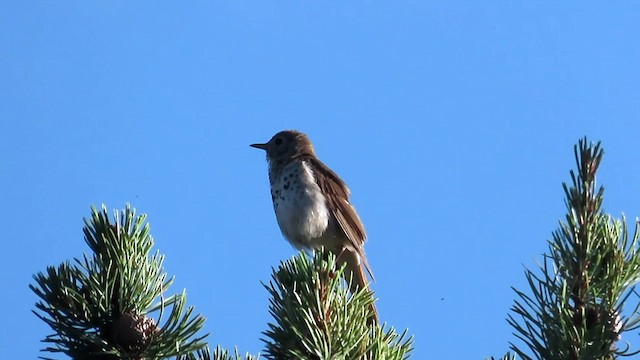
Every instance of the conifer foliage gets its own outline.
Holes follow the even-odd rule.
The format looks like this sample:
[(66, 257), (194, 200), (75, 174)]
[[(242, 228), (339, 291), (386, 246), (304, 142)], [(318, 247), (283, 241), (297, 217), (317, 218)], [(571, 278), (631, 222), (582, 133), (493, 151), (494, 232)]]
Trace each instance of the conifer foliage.
[(368, 288), (362, 289), (351, 295), (349, 289), (342, 282), (344, 267), (336, 269), (336, 257), (318, 250), (311, 259), (303, 253), (283, 263), (274, 273), (272, 282), (266, 287), (272, 297), (270, 311), (276, 321), (265, 333), (267, 358), (280, 360), (307, 359), (326, 359), (399, 360), (408, 358), (411, 349), (412, 339), (406, 337), (406, 331), (399, 335), (393, 328), (386, 330), (381, 325), (371, 324), (373, 294)]
[(110, 220), (105, 207), (100, 211), (92, 209), (92, 219), (85, 219), (84, 236), (93, 254), (65, 262), (35, 275), (35, 285), (29, 285), (40, 299), (36, 304), (35, 314), (50, 326), (54, 333), (45, 338), (44, 342), (50, 345), (43, 350), (53, 353), (61, 352), (74, 359), (160, 359), (190, 353), (204, 348), (203, 336), (195, 336), (205, 323), (202, 316), (193, 314), (193, 307), (186, 308), (186, 293), (165, 296), (173, 279), (168, 279), (162, 268), (163, 256), (158, 253), (151, 255), (153, 241), (145, 215), (137, 216), (132, 208), (128, 206), (123, 211), (115, 213), (114, 221)]
[[(549, 242), (549, 252), (545, 254), (539, 270), (526, 270), (525, 275), (530, 287), (528, 292), (515, 289), (517, 298), (507, 321), (514, 328), (515, 334), (525, 345), (520, 347), (513, 343), (511, 348), (521, 359), (568, 360), (600, 360), (616, 358), (620, 355), (634, 355), (628, 344), (619, 345), (622, 332), (636, 329), (640, 320), (638, 309), (638, 296), (634, 288), (640, 278), (640, 252), (637, 221), (633, 236), (629, 235), (625, 219), (617, 220), (604, 213), (602, 208), (604, 188), (596, 185), (596, 173), (604, 156), (600, 143), (591, 144), (584, 138), (575, 146), (576, 171), (570, 171), (571, 184), (563, 184), (566, 200), (567, 213)], [(513, 358), (508, 354), (504, 359)]]

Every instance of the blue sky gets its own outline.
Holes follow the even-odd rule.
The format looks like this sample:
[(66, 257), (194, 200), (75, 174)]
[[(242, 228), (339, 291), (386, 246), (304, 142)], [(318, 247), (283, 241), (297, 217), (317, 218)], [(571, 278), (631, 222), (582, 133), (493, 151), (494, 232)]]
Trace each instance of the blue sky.
[[(415, 336), (414, 358), (474, 359), (503, 354), (514, 339), (505, 319), (515, 296), (510, 286), (526, 289), (522, 266), (534, 267), (564, 211), (562, 186), (573, 166), (573, 145), (583, 136), (602, 141), (606, 154), (598, 181), (606, 187), (605, 209), (617, 217), (623, 212), (632, 220), (640, 214), (640, 173), (638, 166), (640, 123), (640, 3), (496, 1), (490, 4), (468, 1), (330, 1), (58, 2), (5, 1), (0, 3), (0, 101), (0, 224), (4, 230), (1, 264), (5, 290), (1, 302), (8, 330), (1, 340), (6, 358), (35, 358), (49, 329), (30, 312), (37, 298), (27, 289), (34, 273), (88, 251), (80, 230), (92, 204), (122, 209), (127, 202), (148, 215), (157, 249), (166, 255), (165, 269), (177, 278), (172, 291), (187, 289), (189, 303), (205, 316), (210, 343), (256, 353), (262, 349), (261, 336), (269, 321), (268, 297), (260, 282), (269, 282), (271, 269), (295, 253), (279, 233), (270, 201), (264, 155), (247, 144), (267, 141), (278, 130), (293, 128), (309, 133), (320, 157), (352, 187), (352, 199), (368, 231), (367, 253), (378, 283), (374, 284), (382, 320)], [(637, 333), (624, 336), (637, 344)]]

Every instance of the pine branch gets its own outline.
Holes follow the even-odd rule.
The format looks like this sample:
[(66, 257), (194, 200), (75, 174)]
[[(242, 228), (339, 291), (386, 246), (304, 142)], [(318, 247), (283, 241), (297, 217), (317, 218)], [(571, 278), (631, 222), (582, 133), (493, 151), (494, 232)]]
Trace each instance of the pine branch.
[(507, 353), (502, 357), (498, 359), (497, 359), (494, 357), (488, 357), (484, 359), (486, 360), (517, 360), (517, 356), (512, 354)]
[(623, 331), (629, 330), (640, 323), (637, 305), (629, 318), (621, 317), (622, 310), (632, 295), (637, 299), (634, 287), (640, 278), (640, 261), (637, 225), (634, 236), (629, 239), (625, 221), (614, 220), (602, 211), (604, 188), (596, 186), (596, 174), (603, 155), (600, 144), (588, 144), (586, 139), (582, 139), (575, 148), (577, 172), (570, 171), (571, 185), (562, 184), (566, 197), (567, 215), (549, 242), (549, 254), (545, 256), (537, 272), (526, 270), (525, 274), (530, 288), (531, 296), (514, 288), (518, 297), (508, 318), (508, 323), (514, 328), (516, 337), (524, 343), (530, 352), (511, 344), (512, 350), (523, 359), (566, 359), (570, 360), (603, 359), (612, 359), (620, 355), (634, 355), (629, 346), (619, 349), (617, 344)]
[(406, 331), (399, 335), (391, 328), (387, 330), (377, 325), (368, 326), (373, 298), (370, 289), (363, 289), (353, 294), (341, 282), (342, 274), (345, 268), (337, 269), (334, 255), (316, 252), (312, 260), (303, 253), (285, 262), (273, 273), (273, 279), (266, 288), (272, 296), (270, 311), (277, 323), (269, 325), (269, 330), (265, 331), (266, 355), (267, 359), (406, 359), (411, 350), (412, 338), (406, 339)]
[[(63, 353), (74, 359), (161, 359), (190, 353), (204, 348), (203, 336), (196, 336), (204, 323), (204, 317), (193, 314), (193, 307), (186, 308), (186, 293), (163, 297), (174, 279), (168, 279), (162, 268), (163, 256), (158, 253), (150, 255), (153, 243), (145, 215), (135, 216), (135, 211), (129, 205), (121, 212), (115, 212), (114, 223), (110, 220), (104, 205), (101, 212), (93, 207), (91, 220), (85, 220), (85, 239), (93, 254), (61, 264), (34, 275), (35, 283), (29, 286), (40, 299), (36, 304), (36, 315), (51, 327), (54, 332), (43, 340), (50, 345), (43, 350), (53, 353)], [(157, 321), (151, 317), (152, 312), (158, 314)]]
[(198, 351), (194, 353), (179, 357), (178, 360), (258, 360), (260, 356), (254, 357), (247, 353), (243, 358), (239, 353), (237, 349), (235, 349), (233, 354), (219, 346), (214, 350), (213, 356), (208, 348), (206, 348)]

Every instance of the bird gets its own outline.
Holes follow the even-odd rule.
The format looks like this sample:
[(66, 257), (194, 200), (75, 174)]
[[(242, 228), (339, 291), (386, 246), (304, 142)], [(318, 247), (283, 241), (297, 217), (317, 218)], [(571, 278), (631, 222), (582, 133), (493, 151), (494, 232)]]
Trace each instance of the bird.
[[(249, 146), (267, 151), (266, 155), (272, 202), (279, 227), (286, 240), (296, 249), (308, 251), (323, 248), (333, 253), (339, 266), (346, 264), (344, 278), (350, 280), (350, 289), (352, 293), (369, 285), (365, 271), (375, 282), (364, 248), (366, 233), (364, 226), (354, 207), (349, 200), (350, 191), (345, 182), (317, 157), (312, 143), (307, 135), (295, 130), (285, 130), (277, 133), (266, 143), (256, 143)], [(377, 310), (372, 306), (373, 320), (377, 322)]]

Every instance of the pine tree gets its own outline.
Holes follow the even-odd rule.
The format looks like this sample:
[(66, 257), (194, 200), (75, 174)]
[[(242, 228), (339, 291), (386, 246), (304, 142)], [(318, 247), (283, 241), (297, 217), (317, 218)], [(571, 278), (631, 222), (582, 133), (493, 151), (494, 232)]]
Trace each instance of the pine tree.
[(43, 350), (53, 353), (61, 352), (74, 359), (159, 359), (186, 354), (203, 349), (207, 345), (203, 342), (204, 336), (196, 336), (204, 324), (204, 317), (193, 314), (193, 307), (186, 308), (186, 293), (164, 296), (172, 282), (162, 270), (163, 256), (158, 253), (150, 255), (153, 243), (145, 215), (136, 216), (132, 207), (128, 206), (124, 211), (115, 213), (115, 221), (110, 221), (106, 207), (99, 211), (93, 208), (91, 220), (85, 219), (85, 241), (92, 251), (92, 255), (66, 262), (56, 267), (50, 267), (34, 276), (36, 284), (30, 286), (40, 299), (36, 304), (37, 310), (33, 312), (51, 327), (54, 332), (43, 340), (51, 345)]
[[(73, 359), (129, 359), (134, 360), (175, 358), (181, 360), (253, 360), (258, 358), (248, 354), (241, 356), (237, 350), (230, 352), (218, 347), (211, 352), (204, 341), (206, 335), (199, 334), (204, 324), (204, 316), (194, 314), (194, 307), (186, 307), (186, 292), (165, 297), (172, 282), (162, 270), (163, 256), (158, 253), (152, 254), (153, 241), (145, 215), (135, 216), (135, 210), (128, 206), (111, 220), (104, 205), (101, 211), (93, 208), (91, 219), (85, 221), (84, 234), (91, 253), (34, 275), (35, 283), (29, 286), (39, 298), (34, 313), (51, 327), (54, 332), (43, 340), (50, 345), (43, 350), (52, 353), (62, 353)], [(385, 330), (382, 326), (368, 324), (374, 294), (366, 288), (352, 295), (341, 279), (344, 269), (336, 269), (335, 257), (317, 252), (312, 259), (303, 253), (283, 263), (274, 271), (272, 282), (266, 287), (272, 296), (270, 310), (276, 320), (265, 333), (266, 359), (336, 359), (391, 360), (407, 358), (411, 350), (411, 338), (406, 339), (406, 331), (399, 336), (392, 328)]]
[(524, 343), (523, 348), (511, 343), (512, 354), (504, 355), (503, 360), (516, 358), (554, 360), (603, 360), (614, 359), (621, 355), (634, 355), (630, 345), (619, 346), (622, 333), (637, 328), (640, 321), (638, 295), (634, 289), (640, 278), (640, 253), (638, 225), (637, 220), (634, 233), (630, 238), (625, 219), (614, 219), (602, 210), (604, 188), (596, 185), (596, 174), (604, 153), (599, 142), (591, 145), (585, 137), (574, 148), (577, 170), (570, 172), (571, 184), (563, 184), (566, 200), (567, 213), (549, 242), (549, 252), (545, 254), (540, 269), (524, 271), (530, 288), (528, 292), (515, 289), (517, 297), (507, 322), (513, 327), (515, 336)]
[(386, 330), (380, 325), (369, 326), (369, 320), (371, 316), (373, 297), (371, 291), (366, 288), (351, 295), (347, 286), (342, 285), (342, 275), (345, 267), (337, 269), (335, 256), (318, 251), (311, 260), (303, 253), (296, 257), (283, 263), (274, 273), (272, 282), (266, 287), (272, 296), (270, 311), (277, 323), (269, 325), (269, 330), (264, 333), (268, 338), (266, 342), (267, 359), (289, 360), (298, 359), (322, 359), (401, 360), (407, 358), (411, 350), (412, 338), (405, 339), (406, 331), (399, 335), (391, 328)]

